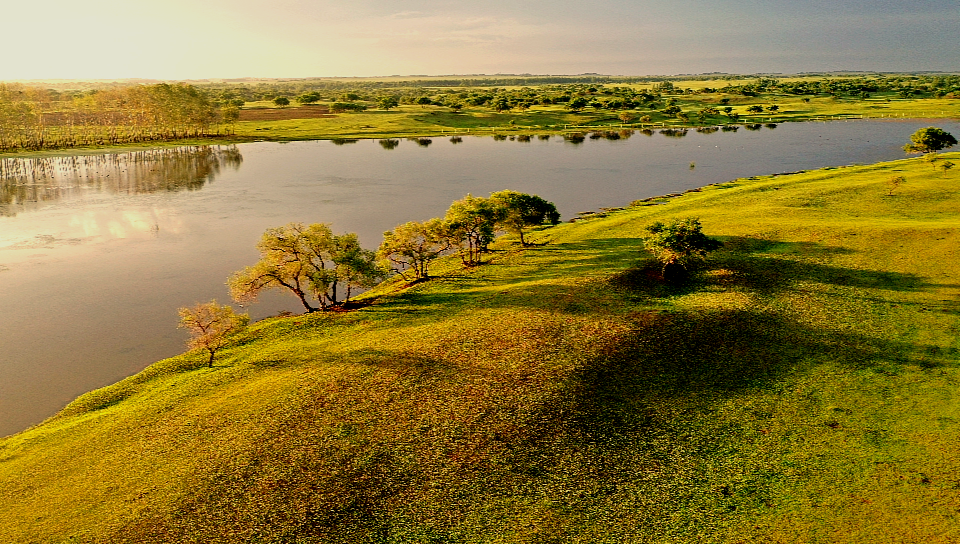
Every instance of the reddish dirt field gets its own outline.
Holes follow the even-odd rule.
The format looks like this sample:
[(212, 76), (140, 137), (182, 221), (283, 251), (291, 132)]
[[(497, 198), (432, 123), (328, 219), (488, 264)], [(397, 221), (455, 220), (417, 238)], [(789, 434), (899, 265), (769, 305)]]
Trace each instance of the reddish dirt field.
[(326, 106), (301, 106), (278, 109), (241, 109), (240, 114), (239, 121), (265, 121), (282, 120), (324, 118), (334, 117)]

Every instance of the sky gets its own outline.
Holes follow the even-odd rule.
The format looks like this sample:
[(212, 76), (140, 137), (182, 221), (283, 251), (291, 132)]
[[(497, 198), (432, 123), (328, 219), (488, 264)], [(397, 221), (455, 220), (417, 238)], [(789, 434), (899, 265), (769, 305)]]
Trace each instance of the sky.
[(406, 0), (30, 0), (10, 0), (3, 8), (4, 31), (0, 34), (0, 80), (144, 78), (166, 80), (255, 77), (284, 78), (351, 76), (504, 74), (556, 74), (665, 75), (721, 72), (745, 74), (838, 71), (960, 71), (960, 9), (952, 1), (828, 0), (576, 0), (485, 0), (481, 2)]

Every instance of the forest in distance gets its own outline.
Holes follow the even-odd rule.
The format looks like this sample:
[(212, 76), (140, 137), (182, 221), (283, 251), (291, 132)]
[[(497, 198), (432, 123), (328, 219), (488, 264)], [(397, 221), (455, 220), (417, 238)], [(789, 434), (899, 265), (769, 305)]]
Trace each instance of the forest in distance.
[[(137, 145), (168, 141), (198, 140), (302, 139), (282, 121), (299, 120), (324, 121), (344, 115), (364, 122), (353, 130), (405, 134), (504, 126), (508, 129), (534, 125), (541, 129), (560, 131), (584, 122), (608, 127), (647, 126), (703, 127), (805, 119), (821, 114), (873, 115), (893, 102), (916, 109), (929, 101), (928, 109), (942, 109), (960, 96), (960, 75), (887, 75), (828, 77), (655, 78), (542, 78), (435, 80), (282, 80), (252, 84), (215, 82), (198, 83), (114, 84), (91, 88), (59, 89), (15, 83), (0, 83), (0, 151), (21, 152), (68, 148)], [(340, 129), (334, 122), (306, 134), (305, 139), (340, 137)], [(364, 113), (397, 112), (406, 116), (398, 126), (392, 118)], [(441, 115), (435, 119), (423, 119), (423, 115)]]

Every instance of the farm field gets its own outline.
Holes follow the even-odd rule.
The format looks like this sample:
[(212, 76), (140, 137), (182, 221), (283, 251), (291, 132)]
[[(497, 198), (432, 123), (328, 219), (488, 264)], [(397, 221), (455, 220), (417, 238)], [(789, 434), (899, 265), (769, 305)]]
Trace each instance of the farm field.
[[(363, 295), (370, 304), (355, 311), (270, 318), (255, 324), (221, 353), (212, 369), (197, 351), (158, 362), (134, 377), (82, 396), (57, 416), (25, 432), (0, 440), (0, 540), (16, 542), (273, 541), (326, 542), (874, 542), (891, 540), (945, 542), (960, 540), (960, 466), (957, 343), (960, 308), (957, 175), (918, 158), (883, 163), (733, 180), (673, 197), (650, 199), (529, 234), (536, 247), (522, 248), (512, 236), (498, 239), (486, 264), (465, 270), (454, 257), (434, 268), (435, 279), (414, 285), (392, 280)], [(725, 242), (688, 284), (661, 283), (642, 242), (650, 223), (699, 216), (706, 234)], [(428, 108), (403, 106), (400, 113), (365, 112), (311, 122), (393, 115), (429, 116)], [(941, 160), (958, 161), (960, 153), (944, 153)]]

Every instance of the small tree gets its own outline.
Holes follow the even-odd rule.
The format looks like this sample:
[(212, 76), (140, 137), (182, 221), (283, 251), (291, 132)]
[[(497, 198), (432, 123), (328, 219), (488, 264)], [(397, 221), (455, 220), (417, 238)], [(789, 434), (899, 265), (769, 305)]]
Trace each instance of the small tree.
[(209, 354), (208, 367), (213, 367), (215, 353), (226, 344), (228, 338), (246, 327), (249, 322), (249, 316), (245, 314), (236, 314), (230, 306), (222, 306), (213, 300), (209, 302), (198, 304), (191, 308), (181, 307), (178, 311), (180, 318), (179, 328), (186, 329), (191, 335), (187, 343), (189, 349), (205, 349)]
[(953, 168), (955, 165), (953, 162), (949, 161), (944, 161), (939, 165), (939, 169), (941, 169), (943, 173), (943, 175), (945, 178), (949, 170)]
[(699, 219), (695, 218), (673, 219), (668, 223), (656, 222), (645, 229), (651, 234), (644, 241), (645, 248), (650, 251), (661, 265), (664, 278), (670, 280), (679, 280), (684, 278), (694, 264), (705, 259), (707, 254), (722, 247), (722, 242), (708, 237), (702, 233), (702, 227)]
[(762, 113), (763, 111), (763, 107), (759, 105), (752, 105), (748, 107), (747, 108), (747, 112), (752, 113)]
[(887, 181), (888, 189), (888, 196), (892, 196), (895, 190), (899, 188), (900, 185), (906, 183), (906, 178), (903, 176), (893, 176)]
[(524, 228), (538, 226), (547, 223), (554, 225), (558, 223), (560, 216), (554, 204), (545, 200), (538, 196), (507, 190), (492, 193), (490, 199), (501, 206), (504, 210), (502, 216), (497, 225), (502, 228), (518, 235), (523, 246), (531, 245), (524, 238)]
[(904, 151), (908, 153), (929, 153), (934, 152), (957, 145), (957, 140), (949, 133), (937, 127), (925, 127), (917, 130), (911, 137), (911, 142), (904, 146)]
[(277, 106), (281, 108), (288, 106), (290, 104), (290, 100), (286, 97), (281, 96), (279, 97), (274, 98), (273, 103)]
[(494, 238), (496, 226), (506, 214), (504, 207), (499, 203), (487, 198), (473, 196), (469, 194), (464, 198), (452, 203), (445, 216), (448, 227), (448, 235), (452, 246), (457, 246), (464, 265), (471, 266), (481, 264), (481, 254), (487, 251), (487, 246)]
[(618, 116), (622, 123), (627, 124), (632, 122), (636, 118), (633, 114), (627, 111), (621, 111)]
[[(391, 268), (406, 280), (421, 280), (429, 278), (429, 264), (451, 248), (447, 224), (438, 217), (425, 222), (410, 221), (384, 233), (384, 239), (377, 253), (382, 265)], [(407, 277), (408, 272), (412, 274), (412, 278)]]

